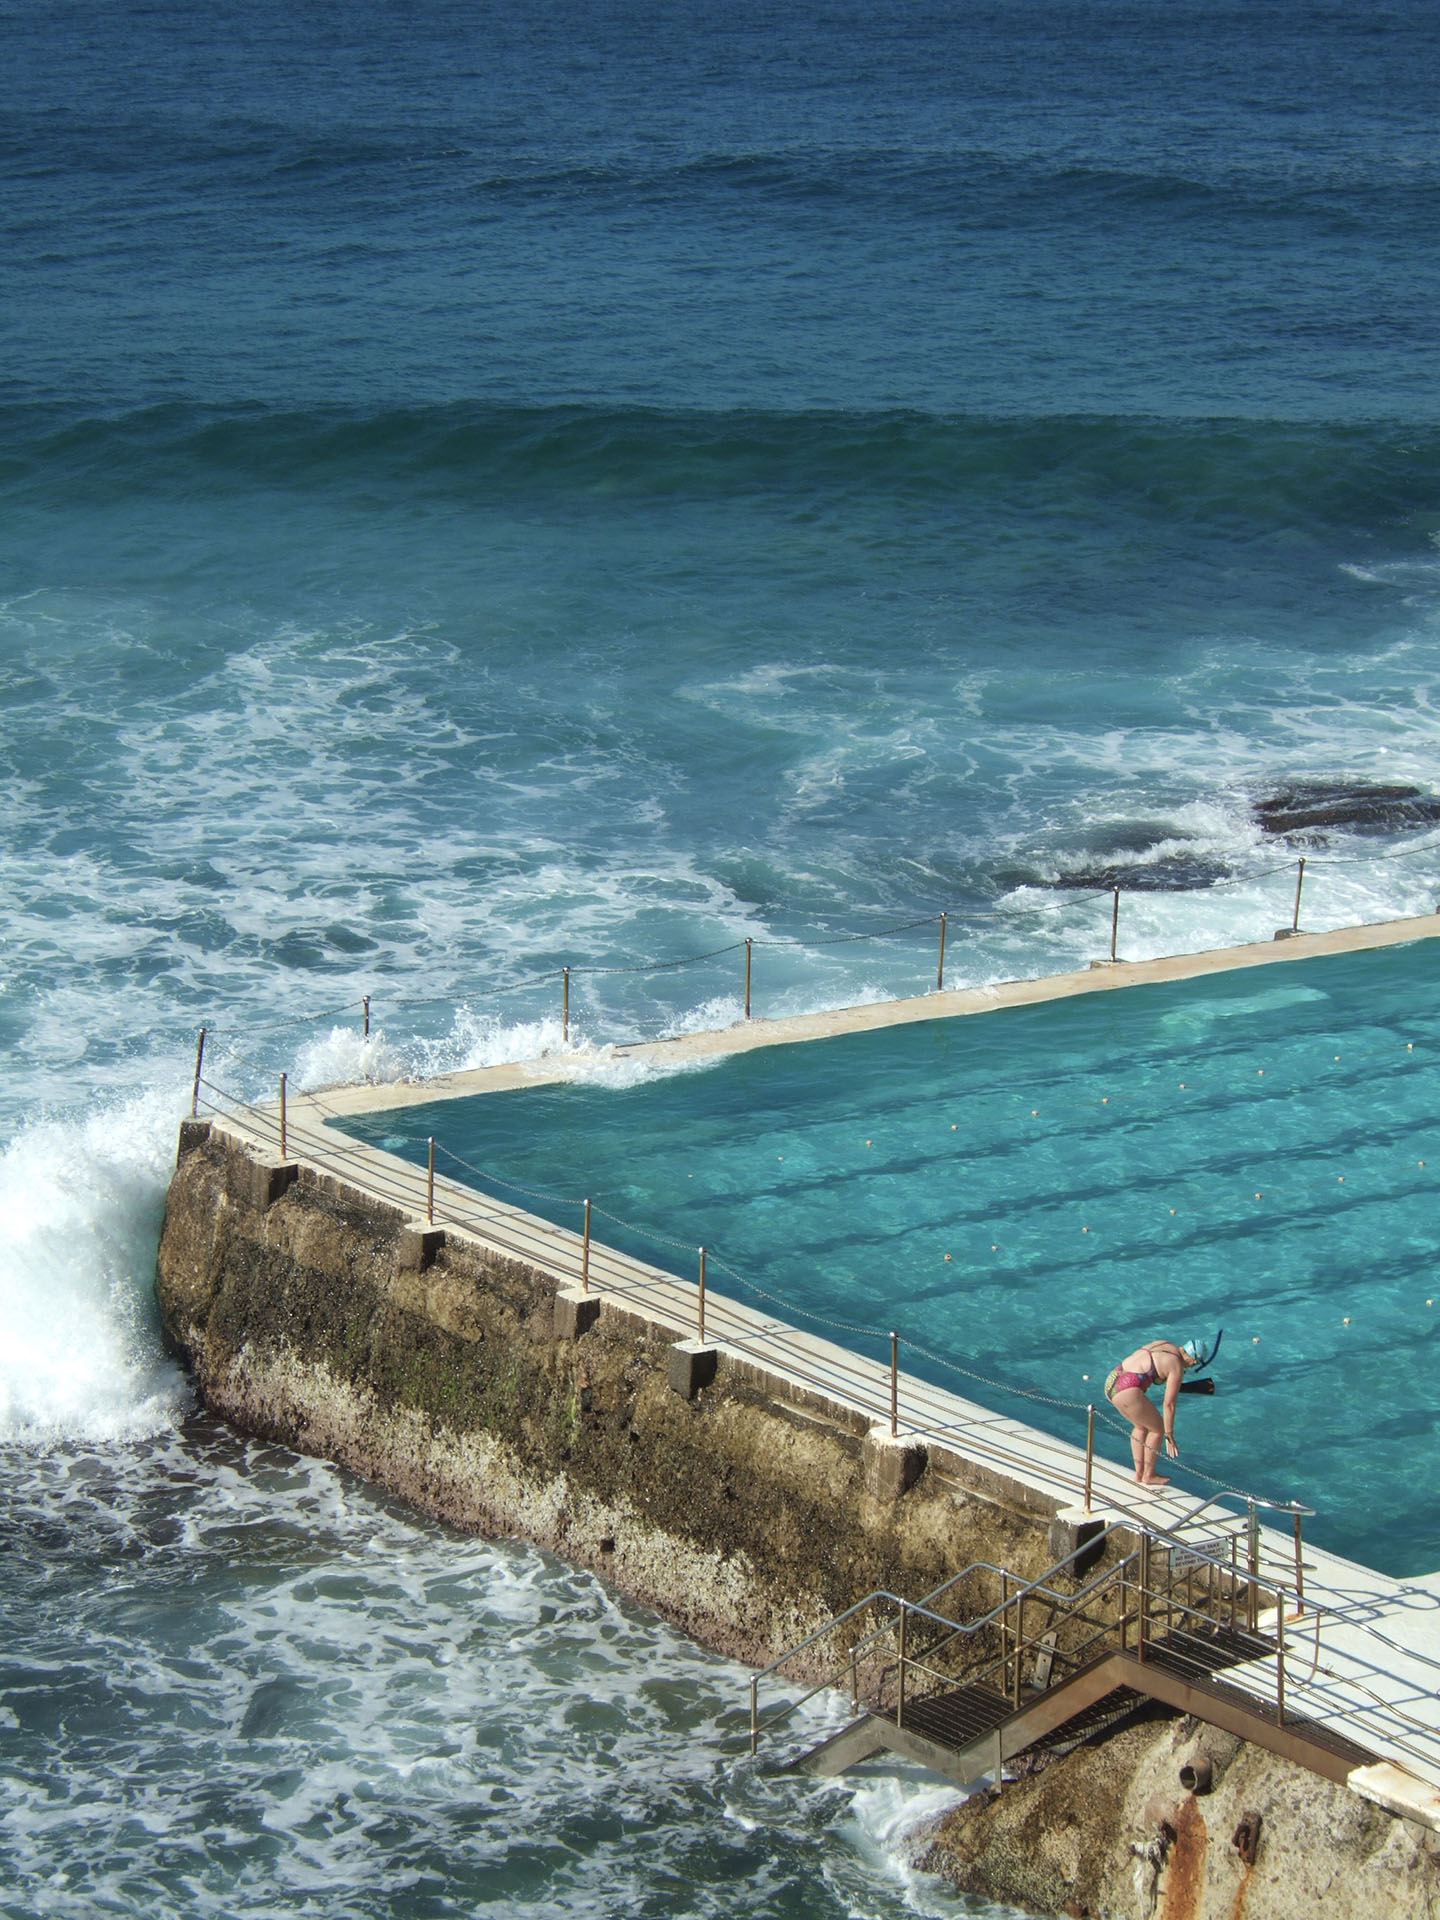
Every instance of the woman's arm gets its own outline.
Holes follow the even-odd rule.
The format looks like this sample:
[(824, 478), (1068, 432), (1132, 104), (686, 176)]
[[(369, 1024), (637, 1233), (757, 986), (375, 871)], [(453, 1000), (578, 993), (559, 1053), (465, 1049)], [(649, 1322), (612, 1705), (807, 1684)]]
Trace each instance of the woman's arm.
[(1173, 1349), (1157, 1357), (1156, 1365), (1165, 1382), (1162, 1412), (1165, 1447), (1170, 1456), (1178, 1459), (1179, 1455), (1173, 1432), (1175, 1409), (1184, 1370), (1178, 1352)]

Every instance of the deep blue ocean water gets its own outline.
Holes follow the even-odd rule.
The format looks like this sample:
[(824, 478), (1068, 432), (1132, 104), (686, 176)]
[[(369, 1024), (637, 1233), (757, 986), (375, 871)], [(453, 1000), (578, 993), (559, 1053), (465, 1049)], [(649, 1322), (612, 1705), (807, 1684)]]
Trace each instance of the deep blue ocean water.
[[(1123, 952), (1264, 936), (1287, 919), (1301, 852), (1311, 926), (1427, 909), (1440, 893), (1440, 843), (1422, 811), (1277, 838), (1254, 803), (1297, 781), (1435, 790), (1440, 425), (1435, 13), (1427, 6), (1023, 4), (730, 7), (173, 4), (0, 4), (0, 1047), (0, 1472), (10, 1556), (0, 1745), (0, 1879), (5, 1912), (625, 1912), (888, 1913), (946, 1902), (899, 1867), (904, 1806), (771, 1786), (735, 1815), (770, 1862), (670, 1876), (676, 1850), (708, 1846), (729, 1766), (707, 1680), (678, 1708), (703, 1787), (630, 1824), (632, 1883), (599, 1839), (491, 1850), (438, 1809), (502, 1791), (543, 1809), (562, 1767), (523, 1708), (528, 1638), (491, 1696), (401, 1691), (403, 1740), (458, 1770), (422, 1795), (358, 1679), (324, 1687), (325, 1725), (280, 1700), (316, 1687), (301, 1561), (331, 1593), (323, 1658), (352, 1674), (390, 1603), (396, 1522), (359, 1488), (239, 1450), (194, 1424), (149, 1304), (155, 1231), (198, 1024), (212, 1028), (211, 1072), (233, 1090), (495, 1059), (559, 1041), (558, 967), (569, 962), (580, 1045), (734, 1017), (736, 956), (662, 972), (610, 972), (755, 940), (757, 1011), (793, 1010), (923, 987), (933, 930), (839, 946), (820, 941), (950, 911), (949, 978), (975, 981), (1075, 964), (1105, 949), (1110, 879), (1124, 878)], [(478, 1617), (501, 1590), (618, 1619), (616, 1698), (696, 1656), (556, 1565), (405, 1522), (415, 1652), (444, 1639), (442, 1586), (463, 1567)], [(206, 1760), (172, 1730), (202, 1702), (219, 1732)], [(226, 1759), (248, 1723), (254, 1767), (229, 1801)], [(628, 1765), (666, 1781), (668, 1733)]]

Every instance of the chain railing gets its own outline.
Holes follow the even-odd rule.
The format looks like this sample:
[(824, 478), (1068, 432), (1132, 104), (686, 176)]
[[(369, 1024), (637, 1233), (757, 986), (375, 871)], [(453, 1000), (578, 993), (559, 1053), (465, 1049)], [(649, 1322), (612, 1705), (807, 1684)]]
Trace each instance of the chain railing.
[[(1119, 963), (1123, 899), (1150, 899), (1173, 890), (1108, 883), (1100, 887), (1062, 888), (1063, 898), (986, 908), (950, 905), (913, 918), (876, 927), (788, 936), (743, 935), (696, 953), (612, 963), (568, 961), (535, 968), (516, 978), (488, 985), (483, 998), (498, 999), (548, 986), (558, 994), (563, 1045), (571, 1041), (571, 981), (626, 976), (662, 976), (738, 955), (737, 997), (743, 1000), (744, 1020), (753, 1018), (754, 959), (757, 952), (808, 951), (898, 938), (933, 927), (933, 991), (945, 989), (948, 943), (958, 932), (1020, 926), (1071, 912), (1079, 905), (1104, 901), (1110, 906), (1108, 960)], [(1272, 929), (1277, 940), (1300, 933), (1302, 894), (1322, 861), (1312, 854), (1227, 877), (1195, 892), (1206, 895), (1248, 887), (1291, 871), (1297, 876), (1288, 925)], [(372, 1034), (372, 992), (316, 1013), (245, 1025), (244, 1034), (271, 1034), (358, 1014), (363, 1039)], [(1324, 855), (1323, 866), (1336, 868), (1440, 853), (1440, 845), (1429, 841), (1381, 855)], [(456, 996), (397, 996), (384, 1004), (392, 1014), (455, 1005)], [(211, 1037), (230, 1030), (211, 1021), (204, 1028)]]

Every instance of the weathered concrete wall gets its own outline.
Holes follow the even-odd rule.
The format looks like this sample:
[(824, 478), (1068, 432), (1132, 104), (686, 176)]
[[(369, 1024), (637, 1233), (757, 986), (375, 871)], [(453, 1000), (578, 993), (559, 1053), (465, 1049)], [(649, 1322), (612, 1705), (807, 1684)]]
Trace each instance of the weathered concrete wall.
[(884, 1497), (867, 1465), (863, 1424), (763, 1389), (756, 1369), (721, 1360), (715, 1383), (688, 1401), (667, 1387), (668, 1337), (609, 1307), (580, 1340), (556, 1339), (553, 1279), (463, 1240), (443, 1241), (430, 1264), (409, 1267), (403, 1215), (309, 1168), (267, 1205), (273, 1181), (238, 1142), (202, 1126), (186, 1126), (161, 1238), (156, 1290), (167, 1331), (194, 1370), (204, 1400), (238, 1427), (344, 1463), (427, 1511), (466, 1529), (522, 1536), (589, 1567), (710, 1645), (759, 1665), (877, 1586), (918, 1595), (973, 1560), (986, 1559), (1038, 1574), (1049, 1560), (1043, 1516), (1026, 1515), (931, 1469), (900, 1499)]
[[(1397, 1819), (1343, 1787), (1332, 1785), (1277, 1757), (1188, 1719), (1158, 1718), (1136, 1724), (952, 1812), (936, 1828), (922, 1862), (963, 1890), (1014, 1902), (1035, 1912), (1132, 1920), (1435, 1920), (1440, 1916), (1440, 1835), (1417, 1823)], [(1198, 1754), (1212, 1761), (1212, 1791), (1196, 1796), (1179, 1786), (1179, 1766)], [(1235, 1841), (1254, 1834), (1251, 1860)]]

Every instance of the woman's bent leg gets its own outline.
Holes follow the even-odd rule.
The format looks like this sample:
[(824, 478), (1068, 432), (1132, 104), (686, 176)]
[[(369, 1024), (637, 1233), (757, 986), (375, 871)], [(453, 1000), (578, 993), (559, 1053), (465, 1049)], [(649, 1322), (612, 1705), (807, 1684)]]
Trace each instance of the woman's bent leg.
[(1135, 1388), (1127, 1388), (1114, 1395), (1112, 1404), (1132, 1422), (1131, 1445), (1135, 1482), (1145, 1485), (1166, 1485), (1169, 1480), (1155, 1472), (1164, 1432), (1162, 1417), (1142, 1390)]

